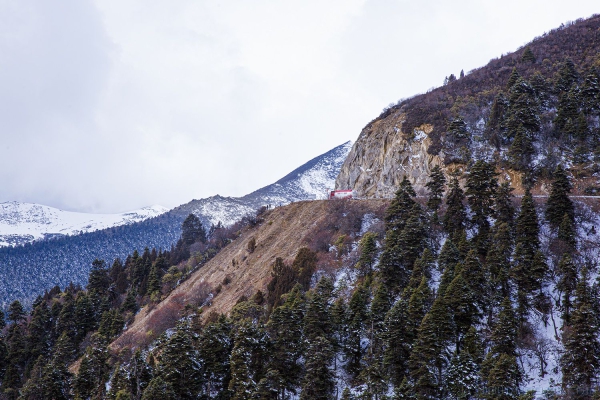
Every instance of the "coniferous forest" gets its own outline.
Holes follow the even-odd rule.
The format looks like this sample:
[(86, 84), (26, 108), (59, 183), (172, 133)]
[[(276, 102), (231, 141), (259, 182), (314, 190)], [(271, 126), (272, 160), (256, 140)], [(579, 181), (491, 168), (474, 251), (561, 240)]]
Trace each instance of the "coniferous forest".
[[(409, 181), (404, 179), (383, 217), (385, 229), (362, 234), (349, 280), (319, 272), (317, 252), (304, 246), (290, 265), (276, 259), (268, 287), (249, 298), (241, 297), (228, 315), (218, 315), (190, 306), (148, 347), (117, 353), (108, 347), (140, 307), (159, 300), (187, 271), (172, 266), (174, 254), (146, 250), (110, 264), (95, 260), (85, 289), (72, 285), (64, 289), (54, 288), (38, 298), (29, 313), (16, 300), (2, 318), (4, 328), (0, 350), (3, 394), (7, 398), (37, 399), (104, 398), (114, 399), (277, 398), (326, 399), (330, 398), (533, 399), (535, 394), (524, 391), (532, 379), (549, 377), (544, 399), (567, 393), (574, 398), (589, 398), (596, 393), (600, 367), (599, 315), (600, 287), (595, 279), (597, 247), (590, 249), (585, 228), (591, 224), (569, 197), (570, 185), (566, 170), (557, 167), (546, 204), (537, 204), (529, 191), (520, 198), (511, 197), (511, 187), (497, 182), (493, 165), (480, 161), (473, 164), (462, 188), (455, 176), (448, 182), (438, 170), (432, 172), (428, 199), (417, 199)], [(192, 214), (184, 223), (180, 247), (183, 257), (194, 246), (199, 263), (233, 239), (242, 224), (233, 229), (215, 228), (208, 234)]]
[[(600, 247), (598, 198), (572, 197), (575, 180), (597, 175), (600, 131), (600, 57), (589, 53), (580, 64), (569, 58), (554, 63), (532, 49), (524, 49), (519, 62), (491, 93), (481, 119), (485, 124), (485, 140), (504, 151), (503, 157), (476, 157), (468, 127), (460, 113), (463, 102), (451, 109), (442, 95), (434, 105), (457, 115), (435, 114), (446, 161), (463, 166), (446, 173), (439, 166), (431, 170), (424, 195), (418, 195), (406, 176), (383, 212), (368, 217), (380, 221), (363, 229), (367, 215), (353, 213), (361, 200), (331, 200), (337, 213), (327, 227), (328, 236), (317, 236), (311, 243), (299, 243), (293, 260), (276, 259), (271, 266), (271, 277), (264, 290), (241, 296), (226, 315), (212, 312), (209, 305), (224, 287), (208, 287), (179, 312), (168, 314), (145, 333), (147, 341), (116, 346), (113, 341), (129, 328), (141, 307), (156, 307), (170, 292), (243, 233), (267, 223), (270, 211), (265, 209), (228, 228), (213, 226), (208, 230), (191, 214), (183, 223), (180, 241), (169, 251), (134, 251), (124, 260), (95, 260), (86, 287), (72, 285), (43, 292), (28, 310), (18, 301), (12, 302), (0, 319), (0, 389), (5, 399), (333, 399), (600, 399), (600, 283), (598, 265)], [(508, 168), (521, 173), (523, 194), (518, 194), (497, 171)], [(539, 158), (541, 143), (559, 143), (555, 158)], [(423, 117), (425, 108), (416, 113), (416, 99), (409, 120)], [(533, 194), (534, 187), (546, 184), (548, 195)], [(260, 251), (260, 243), (249, 241), (246, 252)], [(447, 90), (465, 78), (447, 80)]]

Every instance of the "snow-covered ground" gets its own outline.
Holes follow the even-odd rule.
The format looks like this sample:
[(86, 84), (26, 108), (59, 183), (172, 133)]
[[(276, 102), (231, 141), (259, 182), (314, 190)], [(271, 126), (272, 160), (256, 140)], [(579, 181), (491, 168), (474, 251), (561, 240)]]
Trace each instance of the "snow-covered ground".
[(66, 211), (51, 207), (38, 204), (14, 202), (0, 203), (0, 246), (18, 245), (33, 241), (50, 237), (54, 235), (71, 235), (129, 224), (157, 216), (167, 211), (167, 208), (157, 205), (119, 214), (92, 214)]

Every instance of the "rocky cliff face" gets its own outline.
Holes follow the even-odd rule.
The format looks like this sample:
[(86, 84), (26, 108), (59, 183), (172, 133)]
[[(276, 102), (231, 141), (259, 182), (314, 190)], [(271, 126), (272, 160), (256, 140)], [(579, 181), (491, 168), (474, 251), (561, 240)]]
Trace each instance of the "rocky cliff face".
[(432, 125), (424, 124), (414, 129), (410, 132), (405, 132), (403, 127), (406, 117), (400, 108), (391, 113), (385, 118), (377, 119), (366, 126), (353, 146), (341, 169), (336, 181), (336, 189), (354, 189), (358, 197), (377, 198), (392, 197), (404, 176), (408, 177), (417, 192), (424, 192), (430, 171), (436, 165), (443, 166), (442, 158), (438, 155), (431, 155), (427, 151), (432, 142), (429, 136), (433, 129)]

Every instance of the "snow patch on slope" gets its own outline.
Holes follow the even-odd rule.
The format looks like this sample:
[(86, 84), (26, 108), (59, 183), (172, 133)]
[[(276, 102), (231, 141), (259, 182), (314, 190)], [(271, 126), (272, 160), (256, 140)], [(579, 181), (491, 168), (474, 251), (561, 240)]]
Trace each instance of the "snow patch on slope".
[(71, 235), (103, 229), (110, 228), (142, 221), (148, 218), (154, 217), (166, 212), (167, 208), (157, 205), (118, 214), (95, 214), (72, 212), (38, 204), (14, 202), (0, 203), (0, 246), (20, 245), (35, 240), (45, 239), (58, 235)]

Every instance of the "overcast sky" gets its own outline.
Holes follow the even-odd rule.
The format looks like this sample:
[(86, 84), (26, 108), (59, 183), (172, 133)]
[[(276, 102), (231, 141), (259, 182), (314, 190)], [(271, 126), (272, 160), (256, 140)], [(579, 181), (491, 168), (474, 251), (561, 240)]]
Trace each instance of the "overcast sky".
[(0, 0), (0, 201), (14, 200), (39, 203), (74, 211), (119, 212), (154, 204), (173, 207), (193, 199), (216, 195), (240, 196), (277, 180), (310, 159), (346, 141), (356, 139), (363, 126), (379, 114), (385, 105), (442, 84), (445, 76), (477, 68), (503, 53), (509, 52), (562, 23), (600, 12), (597, 1), (517, 0), (489, 1), (423, 0), (419, 1), (307, 0), (289, 1), (111, 0)]

